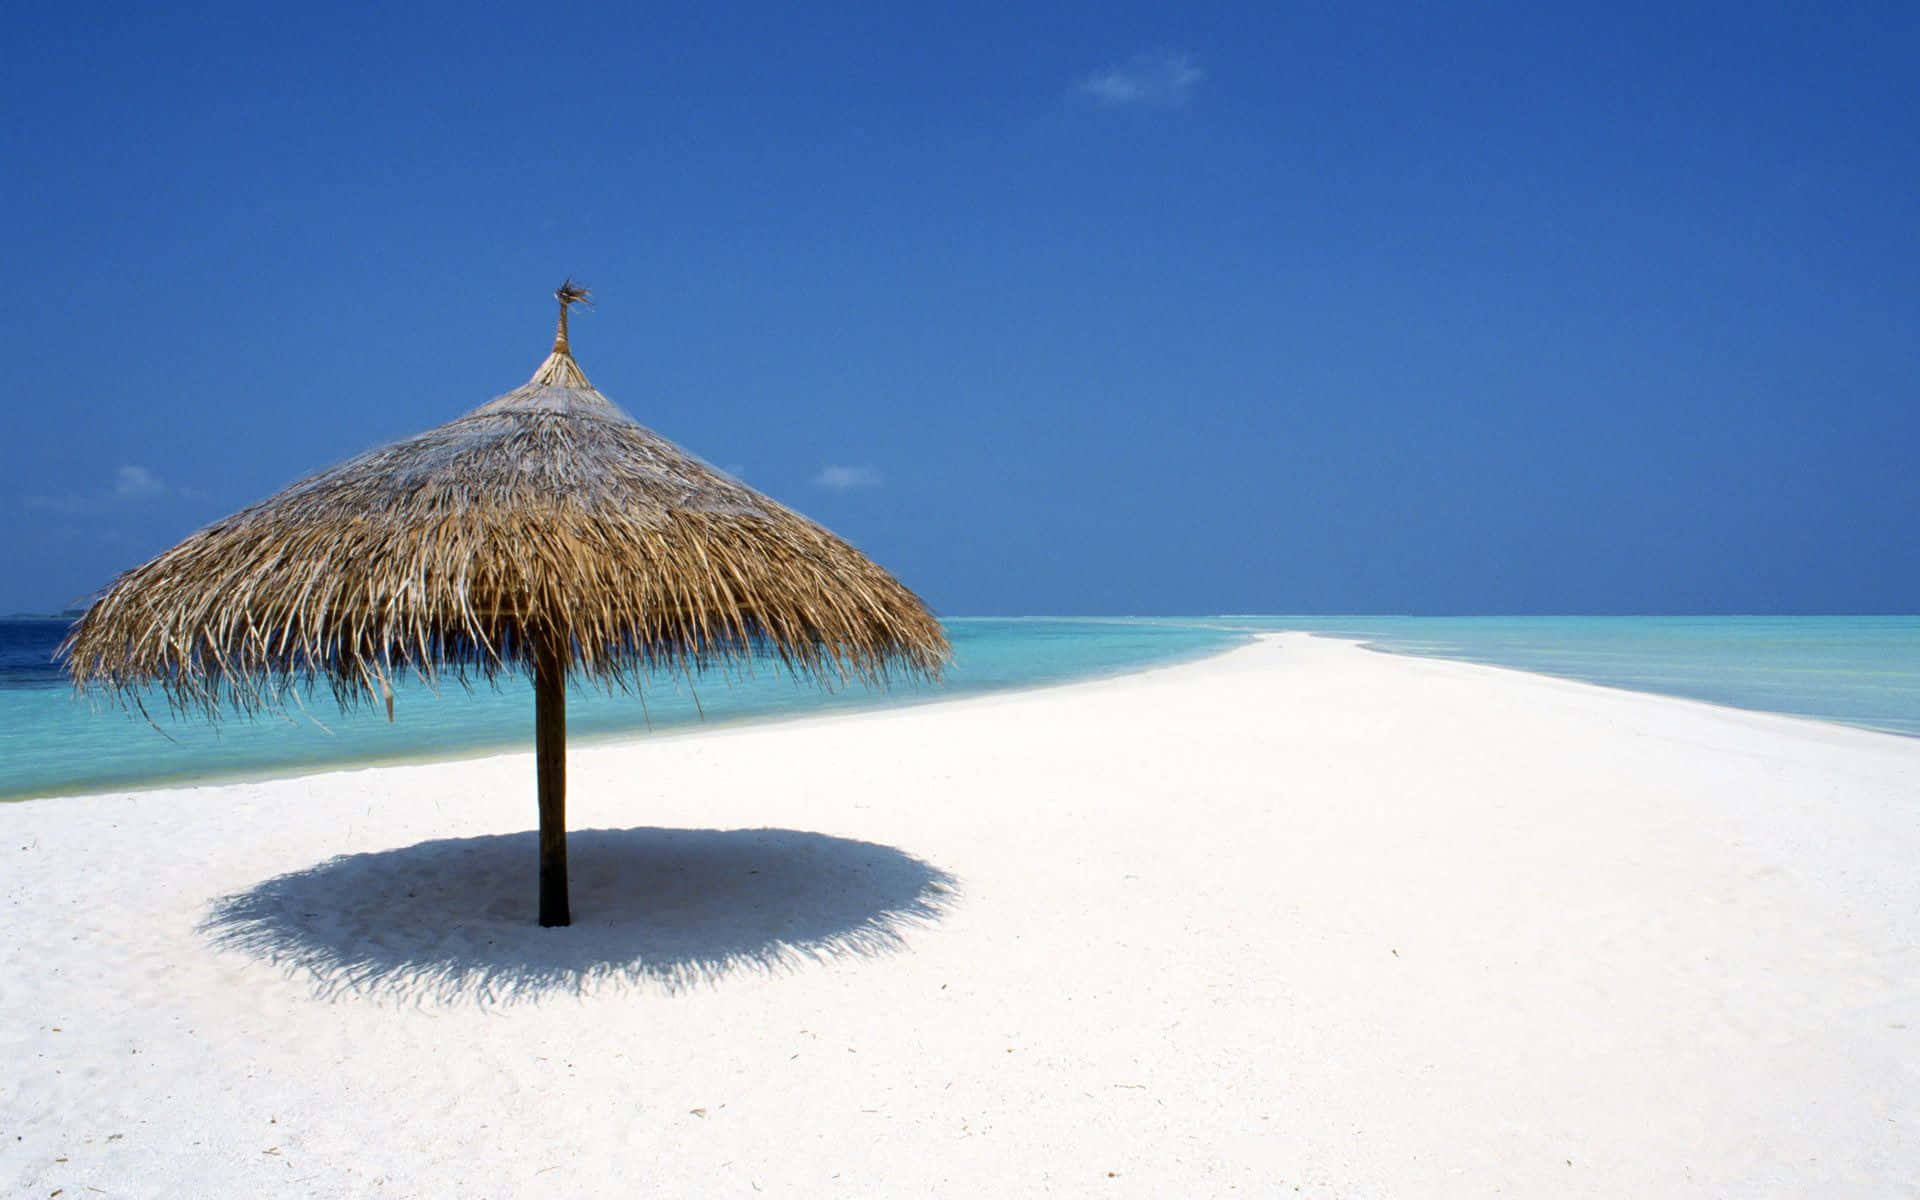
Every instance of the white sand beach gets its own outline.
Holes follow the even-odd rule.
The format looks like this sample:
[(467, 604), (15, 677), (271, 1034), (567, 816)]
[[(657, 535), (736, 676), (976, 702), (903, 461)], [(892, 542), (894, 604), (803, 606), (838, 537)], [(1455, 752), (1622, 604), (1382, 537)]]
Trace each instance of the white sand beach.
[(1920, 1192), (1920, 741), (1461, 664), (1381, 655), (1335, 640), (1283, 634), (1208, 660), (1081, 684), (901, 709), (574, 747), (569, 760), (574, 926), (536, 927), (532, 753), (258, 782), (1, 804), (0, 1193), (23, 1196), (1104, 1195), (1887, 1197)]

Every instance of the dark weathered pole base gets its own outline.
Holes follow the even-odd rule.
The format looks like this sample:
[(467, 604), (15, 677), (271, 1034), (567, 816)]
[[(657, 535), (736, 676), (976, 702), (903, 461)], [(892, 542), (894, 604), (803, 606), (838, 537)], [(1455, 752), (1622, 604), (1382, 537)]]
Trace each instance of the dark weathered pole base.
[(566, 844), (565, 799), (565, 663), (558, 648), (544, 640), (535, 646), (536, 755), (539, 814), (539, 924), (545, 928), (570, 925)]

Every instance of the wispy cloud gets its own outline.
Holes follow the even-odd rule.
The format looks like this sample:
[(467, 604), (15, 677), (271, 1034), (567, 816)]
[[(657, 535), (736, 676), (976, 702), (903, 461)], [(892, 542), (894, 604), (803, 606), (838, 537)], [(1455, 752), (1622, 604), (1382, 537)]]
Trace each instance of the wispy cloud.
[(203, 498), (204, 494), (195, 489), (171, 486), (145, 466), (130, 464), (118, 467), (108, 483), (96, 491), (84, 493), (68, 492), (56, 495), (38, 494), (22, 496), (22, 504), (28, 509), (65, 515), (101, 513), (174, 497), (193, 499)]
[(21, 503), (26, 509), (63, 515), (75, 515), (98, 510), (102, 505), (98, 499), (89, 500), (76, 494), (68, 493), (60, 495), (30, 494), (21, 497)]
[(1086, 76), (1075, 84), (1075, 92), (1108, 107), (1178, 108), (1185, 105), (1194, 89), (1205, 79), (1205, 72), (1187, 52), (1157, 51), (1136, 56), (1125, 63)]
[(117, 469), (113, 490), (116, 496), (123, 499), (142, 499), (166, 494), (173, 490), (169, 488), (152, 472), (143, 466), (135, 465), (123, 465)]
[(882, 476), (874, 467), (862, 465), (827, 465), (822, 468), (813, 481), (816, 485), (835, 490), (846, 490), (879, 486), (882, 482)]

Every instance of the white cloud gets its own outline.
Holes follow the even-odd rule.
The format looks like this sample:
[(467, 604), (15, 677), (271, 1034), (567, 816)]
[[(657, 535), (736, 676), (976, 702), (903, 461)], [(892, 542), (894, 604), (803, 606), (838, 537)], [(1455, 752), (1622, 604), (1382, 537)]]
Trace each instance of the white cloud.
[(1177, 108), (1183, 106), (1196, 86), (1206, 77), (1190, 53), (1159, 51), (1137, 56), (1120, 66), (1112, 67), (1085, 77), (1076, 84), (1075, 91), (1109, 107)]
[(836, 490), (845, 490), (878, 486), (883, 481), (880, 473), (872, 466), (828, 465), (822, 468), (813, 481), (816, 485)]
[(145, 467), (136, 465), (125, 465), (118, 468), (113, 489), (115, 496), (124, 499), (140, 499), (158, 496), (172, 491), (161, 480)]
[(51, 495), (47, 494), (30, 494), (22, 497), (21, 504), (28, 509), (54, 513), (62, 515), (75, 515), (92, 511), (101, 506), (96, 502), (92, 502), (72, 494)]
[(99, 491), (90, 493), (32, 494), (21, 497), (21, 503), (27, 509), (72, 516), (109, 513), (129, 506), (167, 498), (204, 499), (206, 494), (193, 488), (177, 488), (169, 485), (147, 468), (139, 465), (123, 465), (116, 469), (109, 484)]

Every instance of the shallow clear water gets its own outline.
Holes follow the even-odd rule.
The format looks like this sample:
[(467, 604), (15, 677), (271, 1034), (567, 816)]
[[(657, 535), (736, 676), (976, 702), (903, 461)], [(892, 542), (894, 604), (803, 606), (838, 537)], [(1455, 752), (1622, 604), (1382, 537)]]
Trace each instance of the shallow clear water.
[[(141, 716), (76, 699), (49, 658), (66, 626), (63, 622), (0, 621), (0, 798), (79, 792), (209, 777), (262, 775), (325, 767), (532, 746), (532, 687), (523, 679), (503, 678), (500, 688), (443, 686), (438, 694), (416, 684), (396, 687), (395, 722), (372, 710), (341, 714), (325, 691), (307, 701), (311, 716), (226, 720), (215, 728), (194, 717), (171, 717), (158, 697), (147, 705), (154, 725)], [(957, 619), (946, 622), (956, 662), (941, 686), (901, 684), (877, 694), (854, 685), (829, 693), (790, 678), (773, 663), (760, 664), (751, 676), (714, 674), (693, 682), (669, 675), (649, 679), (642, 698), (570, 688), (567, 721), (571, 740), (689, 726), (895, 705), (1059, 682), (1179, 660), (1237, 644), (1247, 635), (1204, 625), (1032, 619)]]
[(1214, 627), (1253, 630), (1306, 630), (1362, 639), (1376, 648), (1393, 652), (1485, 663), (1634, 690), (1682, 696), (1737, 707), (1805, 716), (1907, 735), (1920, 735), (1920, 616), (1511, 617), (1375, 617), (1261, 616), (1209, 620)]
[[(689, 726), (924, 702), (930, 699), (1054, 683), (1170, 662), (1233, 646), (1254, 631), (1303, 630), (1357, 638), (1386, 651), (1479, 662), (1621, 687), (1822, 719), (1920, 736), (1920, 617), (1415, 617), (1233, 616), (1112, 619), (955, 619), (947, 622), (957, 664), (944, 686), (901, 686), (877, 695), (856, 687), (826, 694), (766, 666), (750, 677), (708, 677), (691, 693), (683, 679), (652, 679), (644, 700), (575, 689), (569, 696), (569, 730), (575, 740)], [(370, 711), (342, 716), (325, 697), (311, 703), (314, 718), (229, 720), (217, 728), (150, 706), (160, 729), (116, 709), (95, 709), (73, 698), (49, 656), (65, 627), (60, 622), (0, 621), (0, 798), (77, 792), (219, 776), (250, 775), (531, 746), (531, 689), (521, 680), (506, 679), (499, 690), (400, 688), (393, 723)]]

